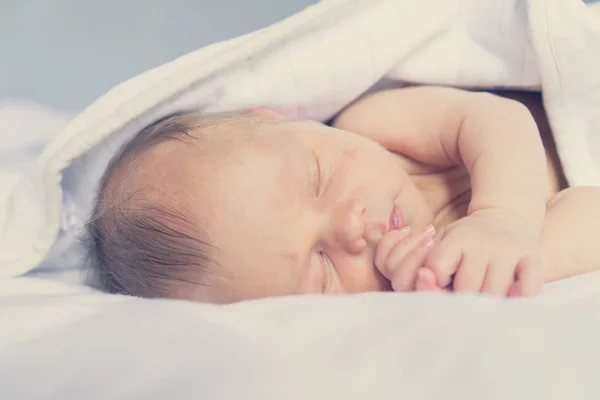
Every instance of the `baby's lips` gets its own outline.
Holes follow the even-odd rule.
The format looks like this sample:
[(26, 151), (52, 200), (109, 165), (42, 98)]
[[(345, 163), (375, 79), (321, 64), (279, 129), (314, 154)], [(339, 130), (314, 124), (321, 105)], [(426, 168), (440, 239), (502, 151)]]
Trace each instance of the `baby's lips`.
[(397, 205), (394, 205), (391, 212), (389, 219), (387, 231), (395, 230), (403, 228), (405, 226), (405, 222), (402, 213), (400, 209)]

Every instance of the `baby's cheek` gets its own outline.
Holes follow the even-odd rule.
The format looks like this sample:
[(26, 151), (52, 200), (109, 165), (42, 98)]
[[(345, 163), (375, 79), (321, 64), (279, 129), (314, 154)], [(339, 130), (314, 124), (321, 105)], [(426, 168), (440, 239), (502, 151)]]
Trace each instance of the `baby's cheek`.
[(338, 269), (340, 292), (345, 293), (356, 293), (382, 291), (387, 291), (391, 290), (391, 284), (379, 271), (374, 264), (374, 256), (373, 252), (368, 252), (364, 255), (359, 257), (355, 257), (348, 263)]
[(321, 272), (319, 268), (309, 268), (305, 276), (301, 276), (298, 280), (297, 290), (297, 294), (311, 294), (322, 293), (323, 283), (323, 278)]
[(349, 162), (355, 162), (360, 159), (361, 150), (357, 147), (347, 147), (344, 151), (343, 153), (344, 159), (348, 161)]

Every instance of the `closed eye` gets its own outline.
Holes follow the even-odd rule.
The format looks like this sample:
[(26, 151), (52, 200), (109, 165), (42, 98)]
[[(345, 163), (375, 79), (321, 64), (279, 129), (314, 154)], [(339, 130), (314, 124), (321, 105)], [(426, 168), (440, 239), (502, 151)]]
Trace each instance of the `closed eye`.
[(315, 187), (314, 189), (315, 197), (320, 197), (322, 193), (322, 180), (321, 167), (318, 155), (313, 150), (314, 162), (314, 183)]
[(326, 293), (330, 287), (332, 282), (334, 266), (330, 258), (323, 251), (319, 251), (319, 255), (321, 259), (323, 273), (322, 284), (322, 293)]

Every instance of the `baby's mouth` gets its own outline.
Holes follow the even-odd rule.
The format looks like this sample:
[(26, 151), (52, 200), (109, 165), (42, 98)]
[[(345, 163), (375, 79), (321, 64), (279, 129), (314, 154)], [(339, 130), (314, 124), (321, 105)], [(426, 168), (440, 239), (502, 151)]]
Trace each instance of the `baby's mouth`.
[(369, 229), (367, 229), (365, 239), (368, 242), (377, 244), (381, 240), (384, 235), (393, 230), (401, 229), (407, 224), (402, 213), (400, 207), (394, 204), (393, 208), (387, 221), (382, 221), (379, 223), (373, 223)]
[(394, 204), (389, 218), (388, 231), (387, 229), (388, 232), (392, 230), (401, 229), (404, 227), (405, 223), (402, 213), (400, 209), (397, 205)]

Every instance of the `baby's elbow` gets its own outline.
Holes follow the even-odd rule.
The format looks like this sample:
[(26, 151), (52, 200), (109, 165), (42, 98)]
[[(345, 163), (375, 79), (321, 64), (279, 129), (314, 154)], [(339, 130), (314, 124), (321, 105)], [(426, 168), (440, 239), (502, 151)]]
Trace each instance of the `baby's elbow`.
[(483, 108), (494, 111), (495, 113), (503, 115), (519, 115), (531, 117), (531, 113), (528, 107), (521, 102), (512, 98), (500, 96), (499, 95), (487, 92), (474, 92), (471, 101), (472, 106), (479, 108)]
[(493, 124), (498, 127), (502, 126), (506, 127), (510, 126), (512, 131), (516, 134), (517, 130), (521, 136), (525, 130), (534, 134), (539, 137), (537, 124), (533, 115), (528, 107), (520, 101), (511, 98), (503, 97), (491, 93), (481, 92), (476, 92), (471, 100), (471, 115), (477, 115), (484, 119), (488, 124)]

